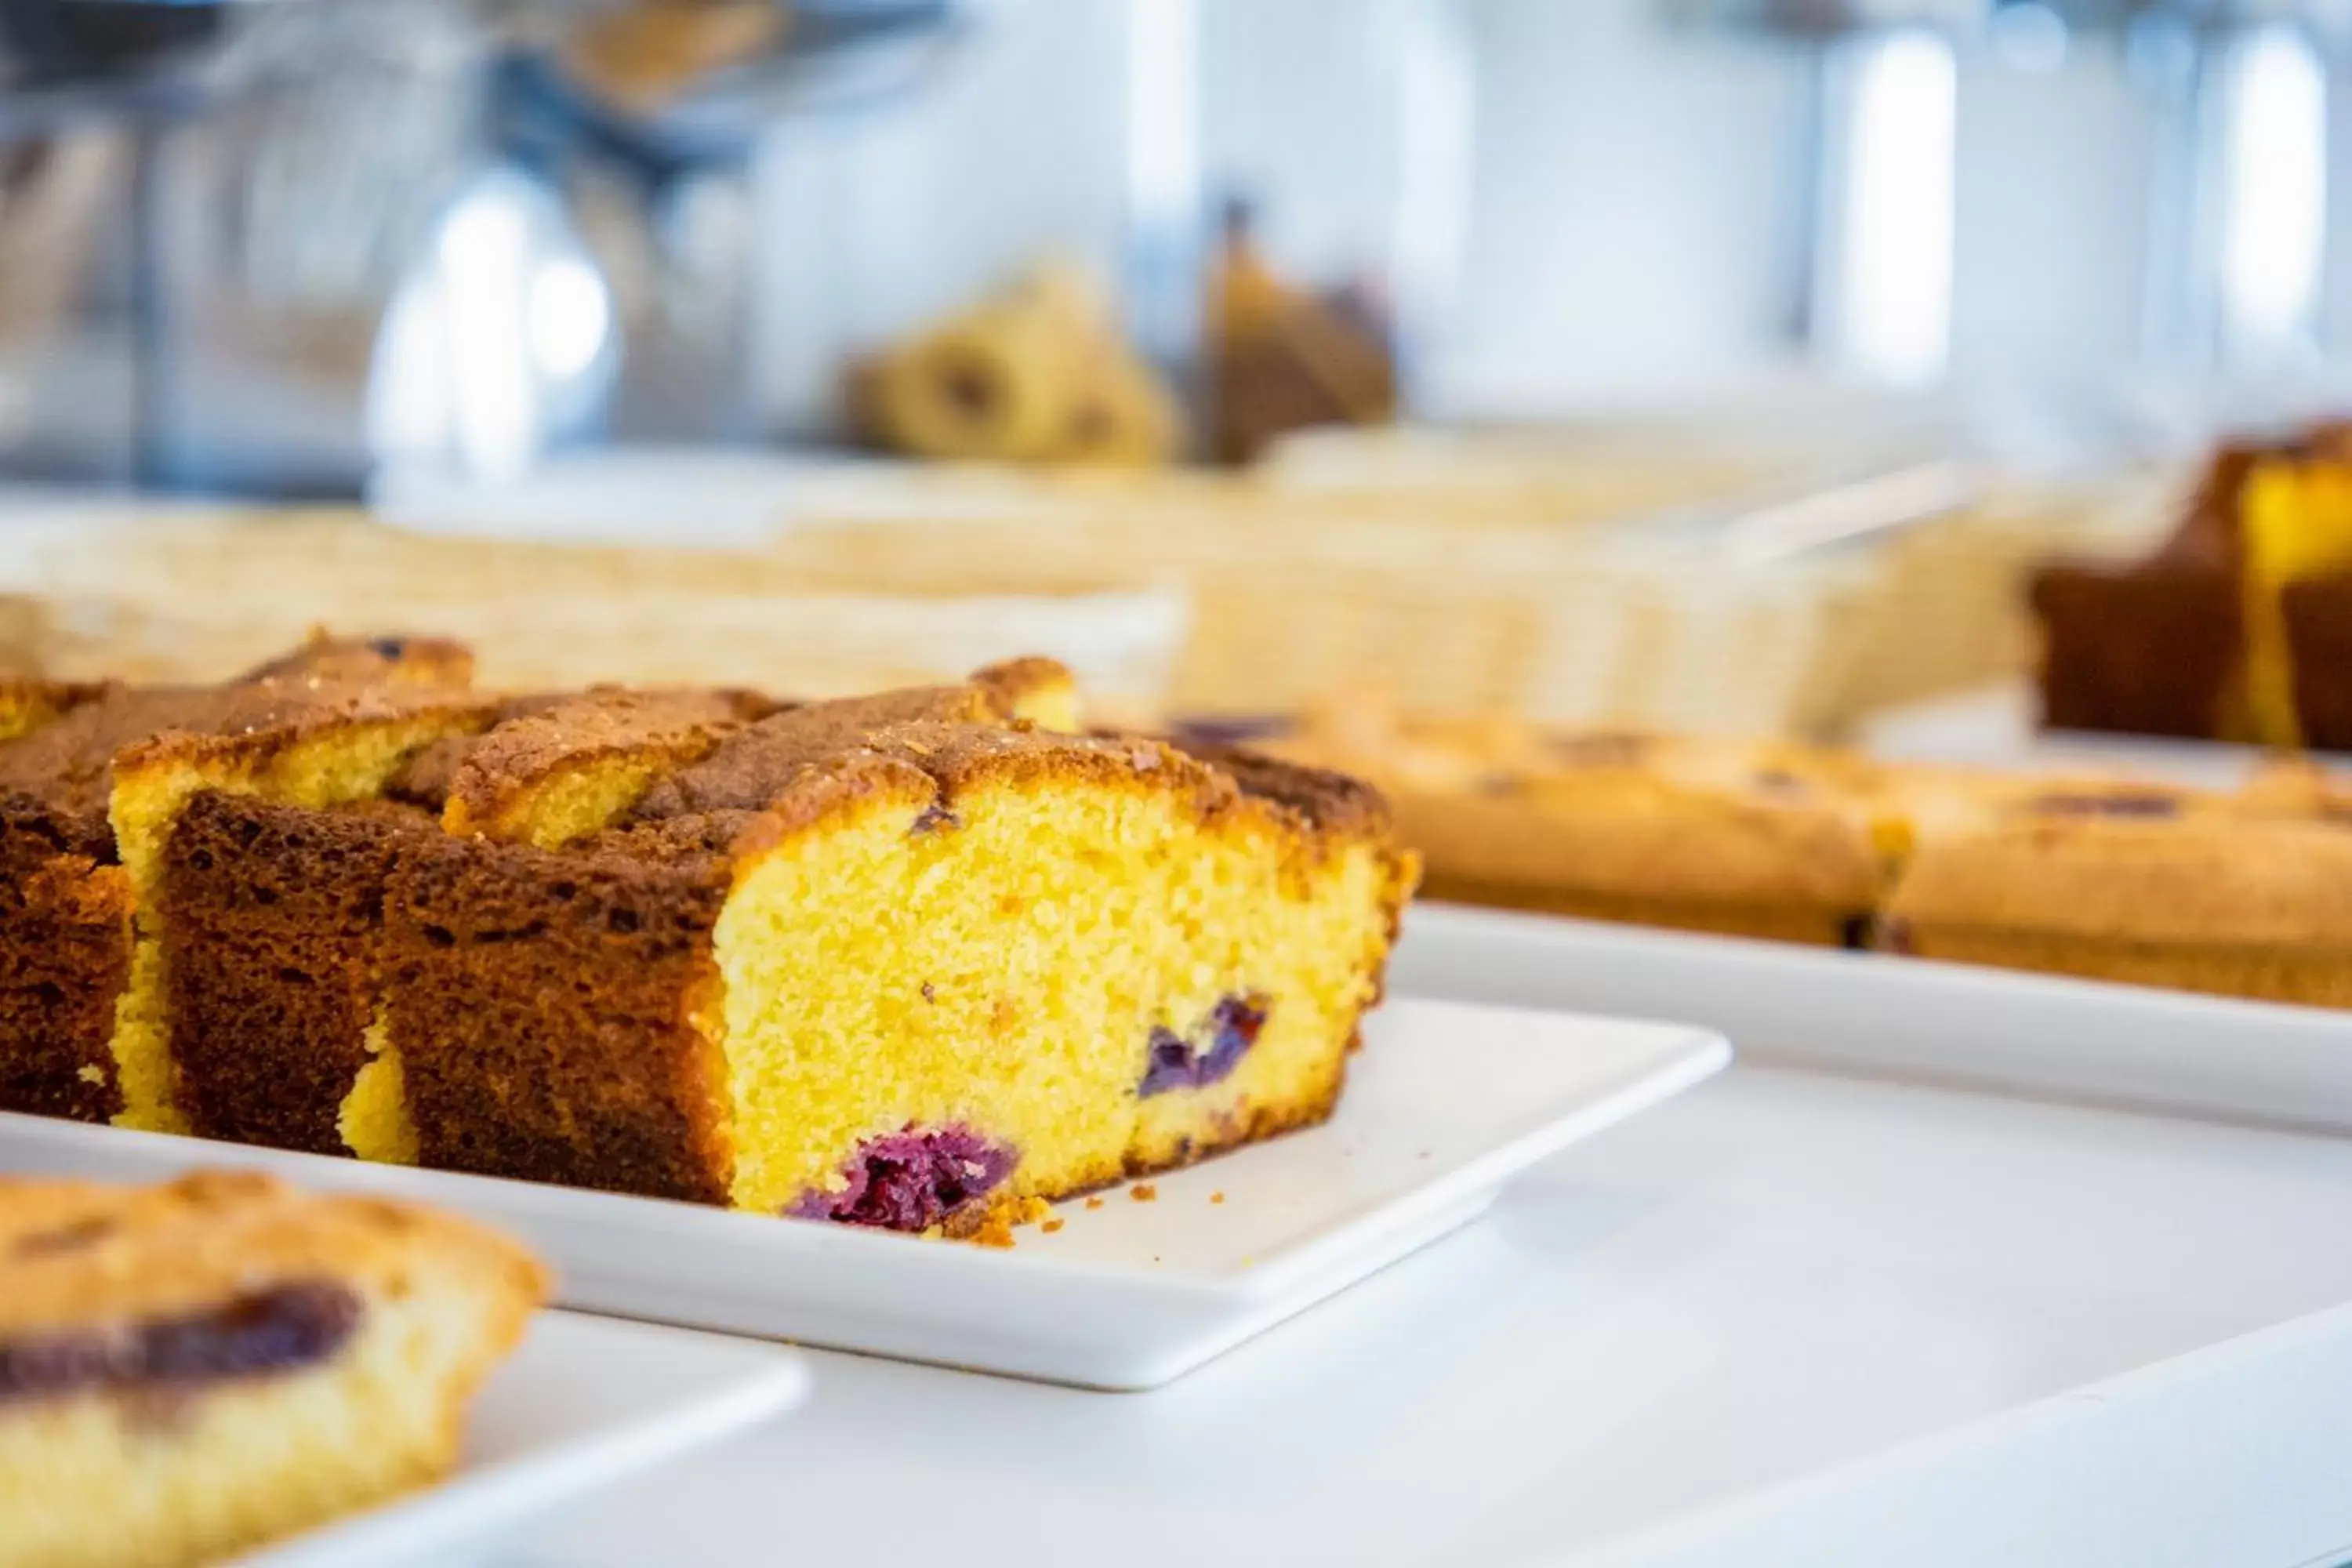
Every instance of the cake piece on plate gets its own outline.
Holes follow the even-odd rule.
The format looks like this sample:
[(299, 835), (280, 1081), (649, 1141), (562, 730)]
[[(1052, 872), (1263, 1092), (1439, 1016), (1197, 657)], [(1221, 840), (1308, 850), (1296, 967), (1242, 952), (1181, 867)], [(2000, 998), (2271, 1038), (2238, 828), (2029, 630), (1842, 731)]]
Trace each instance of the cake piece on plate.
[(2, 1180), (0, 1184), (0, 1568), (103, 1568), (132, 1563), (162, 1568), (214, 1562), (433, 1482), (456, 1463), (465, 1406), (489, 1370), (515, 1346), (549, 1286), (544, 1270), (517, 1245), (452, 1217), (373, 1199), (305, 1196), (259, 1174), (197, 1174), (157, 1188), (72, 1183)]
[[(411, 755), (371, 797), (328, 808), (211, 788), (192, 795), (166, 843), (153, 900), (163, 939), (169, 1045), (180, 1111), (190, 1130), (209, 1137), (399, 1163), (418, 1159), (418, 1140), (407, 1109), (404, 1060), (389, 1030), (384, 914), (395, 865), (442, 835), (555, 849), (604, 826), (662, 777), (707, 755), (730, 733), (780, 709), (776, 701), (741, 691), (600, 689), (504, 701), (487, 731), (448, 734)], [(964, 686), (908, 691), (895, 698), (899, 711), (1006, 723), (1025, 716), (1073, 722), (1075, 695), (1067, 670), (1047, 660), (1022, 660), (984, 669)]]
[(2332, 1006), (2352, 1005), (2352, 825), (2294, 808), (2283, 783), (2234, 798), (2139, 784), (2096, 788), (2069, 784), (2021, 794), (1972, 823), (1922, 837), (1887, 906), (1888, 945), (1916, 955), (2248, 997)]
[(410, 840), (455, 833), (557, 847), (629, 805), (662, 772), (704, 756), (724, 735), (777, 705), (744, 692), (607, 690), (505, 701), (487, 731), (448, 735), (412, 754), (371, 797), (328, 808), (226, 790), (205, 789), (191, 796), (164, 843), (153, 897), (163, 942), (167, 1032), (179, 1112), (200, 1136), (404, 1163), (415, 1159), (415, 1135), (404, 1116), (401, 1058), (387, 1037), (383, 981), (384, 904), (394, 864)]
[(438, 737), (487, 724), (491, 705), (436, 679), (463, 673), (464, 661), (443, 644), (378, 640), (356, 644), (320, 641), (239, 681), (207, 688), (16, 688), (0, 710), (19, 716), (15, 736), (0, 746), (0, 1108), (154, 1128), (178, 1127), (170, 1063), (163, 1044), (161, 937), (150, 893), (160, 842), (188, 795), (202, 787), (321, 805), (368, 794), (411, 753)]
[(1886, 879), (1873, 770), (1855, 759), (1793, 745), (1681, 738), (1631, 732), (1548, 732), (1509, 721), (1398, 720), (1369, 702), (1328, 708), (1272, 747), (1283, 754), (1358, 773), (1378, 784), (1393, 803), (1401, 836), (1426, 859), (1428, 894), (1436, 898), (1667, 927), (1834, 945), (1858, 945)]
[(733, 731), (700, 760), (669, 773), (603, 828), (547, 849), (523, 805), (504, 839), (422, 834), (400, 846), (384, 902), (385, 1038), (402, 1060), (403, 1115), (422, 1163), (912, 1230), (967, 1231), (1055, 1197), (1321, 1119), (1335, 1103), (1360, 1014), (1371, 1004), (1413, 871), (1375, 794), (1349, 780), (1261, 759), (1203, 762), (1158, 741), (1055, 733), (1009, 712), (1019, 705), (985, 681), (788, 710)]

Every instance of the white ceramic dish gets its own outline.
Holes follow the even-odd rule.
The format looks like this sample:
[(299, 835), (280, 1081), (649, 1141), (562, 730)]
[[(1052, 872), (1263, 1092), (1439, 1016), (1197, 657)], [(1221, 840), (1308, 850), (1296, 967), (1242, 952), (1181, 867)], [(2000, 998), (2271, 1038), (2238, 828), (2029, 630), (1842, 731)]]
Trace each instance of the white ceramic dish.
[(2352, 1014), (1911, 959), (1433, 904), (1415, 904), (1391, 965), (1391, 984), (1410, 994), (1487, 1004), (1678, 1018), (1722, 1032), (1763, 1060), (2329, 1131), (2352, 1131)]
[(559, 1312), (541, 1313), (520, 1351), (495, 1373), (474, 1405), (460, 1468), (444, 1483), (394, 1504), (305, 1534), (241, 1561), (247, 1568), (383, 1568), (420, 1563), (454, 1565), (490, 1551), (530, 1517), (788, 1411), (805, 1398), (809, 1379), (803, 1358), (769, 1345)]
[(1370, 1018), (1347, 1094), (1330, 1123), (1152, 1180), (1149, 1203), (1133, 1188), (1062, 1205), (1058, 1234), (1029, 1226), (1007, 1252), (653, 1201), (0, 1114), (0, 1170), (152, 1179), (203, 1163), (263, 1166), (317, 1187), (385, 1192), (468, 1212), (524, 1236), (561, 1267), (565, 1306), (1087, 1385), (1132, 1389), (1162, 1384), (1483, 1213), (1509, 1177), (1552, 1152), (1712, 1075), (1730, 1059), (1723, 1039), (1692, 1028), (1396, 999)]

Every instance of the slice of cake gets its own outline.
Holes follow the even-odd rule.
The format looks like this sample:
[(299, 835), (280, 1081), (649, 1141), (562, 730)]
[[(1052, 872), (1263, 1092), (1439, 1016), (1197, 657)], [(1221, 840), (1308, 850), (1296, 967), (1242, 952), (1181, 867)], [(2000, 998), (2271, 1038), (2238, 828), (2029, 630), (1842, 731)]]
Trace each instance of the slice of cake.
[(1321, 712), (1275, 747), (1284, 754), (1346, 769), (1374, 781), (1393, 803), (1401, 835), (1426, 860), (1428, 895), (1440, 899), (1691, 930), (1836, 945), (1859, 944), (1886, 875), (1869, 768), (1856, 761), (1797, 746), (1617, 732), (1546, 732), (1505, 721), (1400, 721), (1370, 704), (1353, 703)]
[[(327, 810), (250, 794), (205, 789), (192, 796), (167, 839), (153, 902), (163, 936), (166, 1013), (178, 1110), (190, 1130), (209, 1137), (401, 1163), (419, 1158), (400, 1055), (386, 1018), (384, 914), (394, 866), (424, 839), (448, 835), (554, 849), (606, 824), (666, 773), (704, 757), (729, 733), (779, 709), (775, 701), (745, 692), (605, 689), (509, 700), (485, 731), (452, 733), (413, 753), (373, 796)], [(1075, 723), (1075, 689), (1066, 668), (1034, 658), (990, 667), (966, 686), (901, 692), (890, 700), (906, 716)]]
[(0, 742), (0, 1108), (163, 1129), (179, 1125), (163, 1037), (160, 936), (150, 899), (157, 845), (188, 795), (202, 787), (318, 804), (367, 795), (411, 752), (444, 735), (480, 728), (491, 716), (488, 702), (415, 674), (415, 668), (454, 674), (462, 665), (445, 645), (378, 640), (356, 644), (321, 641), (240, 681), (212, 688), (18, 689), (6, 709), (27, 717), (14, 738)]
[(2042, 628), (2042, 680), (2045, 722), (2055, 727), (2181, 735), (2293, 747), (2352, 738), (2352, 677), (2340, 656), (2346, 574), (2352, 570), (2352, 426), (2319, 424), (2282, 441), (2226, 446), (2216, 455), (2173, 537), (2146, 560), (2126, 563), (2053, 562), (2035, 579), (2031, 601)]
[(421, 834), (399, 846), (384, 904), (385, 1040), (401, 1061), (402, 1115), (422, 1163), (912, 1230), (968, 1231), (1048, 1199), (1320, 1119), (1331, 1109), (1414, 874), (1375, 795), (1350, 781), (1262, 759), (1204, 762), (1156, 741), (1066, 735), (1002, 717), (1003, 698), (980, 686), (810, 705), (751, 723), (653, 785), (606, 826), (551, 850), (527, 825), (501, 839)]
[(2237, 799), (2151, 785), (2067, 786), (2023, 795), (1970, 826), (1923, 837), (1887, 905), (1889, 945), (1921, 956), (2315, 1005), (2352, 1006), (2352, 826), (2293, 808), (2282, 783)]
[(384, 1027), (383, 919), (394, 867), (410, 840), (452, 833), (558, 847), (632, 803), (661, 771), (704, 756), (727, 732), (776, 707), (747, 693), (604, 691), (507, 701), (486, 731), (450, 735), (414, 753), (371, 797), (332, 808), (210, 788), (193, 795), (165, 841), (154, 895), (163, 949), (169, 1054), (175, 1067), (177, 1109), (199, 1135), (312, 1152), (409, 1162), (416, 1153), (401, 1089), (402, 1065)]
[(2059, 729), (2212, 738), (2242, 726), (2240, 689), (2244, 640), (2243, 601), (2234, 574), (2217, 563), (2189, 560), (2121, 565), (2067, 563), (2044, 567), (2032, 584), (2032, 605), (2042, 627), (2042, 722)]
[(0, 1568), (101, 1568), (209, 1563), (432, 1482), (456, 1463), (464, 1410), (485, 1376), (516, 1344), (548, 1289), (546, 1274), (521, 1248), (468, 1223), (374, 1199), (307, 1197), (259, 1174), (199, 1174), (157, 1188), (0, 1180)]

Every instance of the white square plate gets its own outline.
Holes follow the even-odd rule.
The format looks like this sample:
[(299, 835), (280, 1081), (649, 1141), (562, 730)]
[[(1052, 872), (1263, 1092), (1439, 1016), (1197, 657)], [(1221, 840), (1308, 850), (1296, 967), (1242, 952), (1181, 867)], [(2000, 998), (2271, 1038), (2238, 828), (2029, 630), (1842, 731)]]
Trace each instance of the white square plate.
[(1794, 1065), (2336, 1132), (2352, 1131), (2352, 1012), (2280, 1005), (1918, 959), (1443, 905), (1415, 904), (1391, 966), (1391, 984), (1415, 994), (1470, 1002), (1684, 1019), (1726, 1033), (1747, 1054)]
[(1482, 1214), (1509, 1178), (1540, 1159), (1714, 1074), (1730, 1059), (1722, 1038), (1691, 1028), (1397, 998), (1370, 1018), (1339, 1112), (1324, 1126), (1226, 1154), (1136, 1188), (1060, 1205), (1058, 1234), (1025, 1226), (1013, 1250), (993, 1250), (652, 1200), (270, 1151), (16, 1115), (0, 1115), (0, 1170), (153, 1180), (198, 1164), (258, 1165), (318, 1188), (383, 1192), (470, 1213), (526, 1237), (561, 1268), (565, 1306), (1098, 1387), (1137, 1389), (1162, 1384)]
[(489, 1550), (529, 1517), (788, 1411), (804, 1399), (810, 1381), (803, 1359), (773, 1346), (559, 1312), (541, 1313), (516, 1354), (495, 1373), (472, 1408), (460, 1468), (447, 1481), (397, 1502), (302, 1535), (243, 1561), (246, 1568), (364, 1568), (427, 1563), (448, 1565)]

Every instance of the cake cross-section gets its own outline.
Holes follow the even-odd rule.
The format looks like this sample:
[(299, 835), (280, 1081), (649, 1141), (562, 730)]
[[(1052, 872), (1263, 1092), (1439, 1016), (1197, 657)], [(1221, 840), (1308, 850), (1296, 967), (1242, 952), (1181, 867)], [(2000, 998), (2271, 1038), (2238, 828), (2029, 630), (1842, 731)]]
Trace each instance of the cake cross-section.
[(318, 806), (373, 795), (386, 776), (434, 739), (487, 724), (491, 705), (464, 690), (467, 664), (461, 649), (430, 640), (372, 639), (357, 642), (320, 640), (242, 679), (215, 687), (12, 687), (0, 690), (0, 1107), (163, 1130), (183, 1126), (165, 1037), (163, 957), (153, 888), (162, 847), (186, 800), (205, 789)]
[(598, 692), (508, 702), (481, 726), (416, 749), (368, 797), (323, 805), (226, 789), (193, 792), (158, 849), (154, 894), (180, 1108), (196, 1131), (249, 1141), (902, 1229), (964, 1232), (1048, 1199), (1318, 1120), (1330, 1110), (1416, 871), (1374, 793), (1347, 778), (1240, 753), (1196, 756), (1153, 739), (1076, 734), (1067, 673), (1039, 660), (992, 668), (964, 684), (786, 707), (738, 694)]

